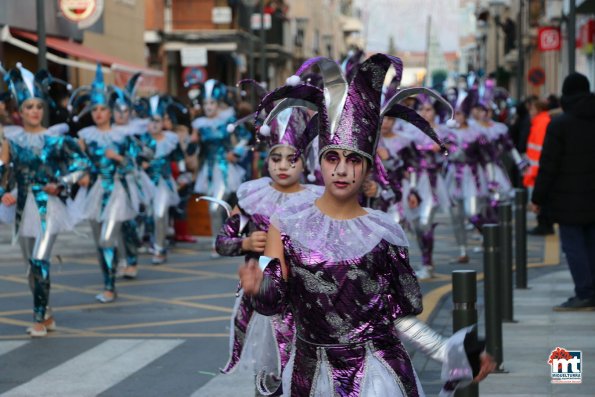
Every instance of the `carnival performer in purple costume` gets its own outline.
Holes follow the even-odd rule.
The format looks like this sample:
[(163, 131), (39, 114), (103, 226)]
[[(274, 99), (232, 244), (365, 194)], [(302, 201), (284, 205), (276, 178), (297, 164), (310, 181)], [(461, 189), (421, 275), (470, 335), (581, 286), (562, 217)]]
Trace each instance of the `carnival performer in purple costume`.
[[(342, 76), (336, 76), (325, 85), (325, 92), (304, 84), (281, 87), (268, 95), (276, 99), (293, 98), (307, 99), (318, 106), (321, 167), (325, 185), (324, 194), (312, 203), (289, 202), (271, 217), (265, 252), (258, 265), (251, 263), (241, 268), (240, 273), (244, 293), (252, 295), (256, 311), (271, 316), (290, 308), (296, 323), (295, 343), (290, 360), (283, 374), (283, 391), (286, 396), (420, 396), (423, 392), (401, 339), (406, 338), (424, 352), (445, 363), (444, 371), (447, 391), (473, 379), (473, 372), (463, 344), (468, 345), (474, 334), (467, 329), (460, 331), (447, 341), (415, 318), (422, 310), (421, 290), (409, 261), (406, 235), (386, 213), (360, 207), (358, 200), (360, 189), (372, 167), (380, 174), (384, 174), (380, 160), (376, 155), (380, 119), (384, 115), (408, 119), (438, 140), (433, 130), (417, 113), (395, 102), (389, 101), (387, 107), (381, 109), (380, 96), (385, 73), (393, 65), (400, 79), (402, 67), (401, 59), (378, 53), (363, 63), (349, 86)], [(469, 355), (476, 364), (478, 381), (494, 368), (493, 360), (485, 353), (480, 357), (481, 346)]]
[[(422, 266), (417, 273), (419, 280), (432, 279), (434, 270), (433, 258), (434, 232), (436, 225), (433, 220), (438, 209), (447, 214), (450, 206), (450, 202), (442, 173), (444, 159), (440, 153), (440, 147), (426, 135), (420, 133), (414, 128), (410, 127), (410, 134), (413, 146), (417, 154), (409, 168), (409, 190), (404, 193), (407, 200), (405, 208), (405, 215), (416, 237), (422, 256)], [(441, 135), (445, 135), (446, 129), (438, 124), (438, 107), (443, 106), (449, 106), (444, 100), (424, 95), (417, 96), (420, 101), (419, 114)]]
[(467, 248), (467, 235), (465, 227), (465, 220), (469, 219), (471, 223), (478, 224), (487, 194), (487, 185), (483, 171), (480, 166), (479, 139), (481, 134), (476, 127), (470, 126), (467, 120), (470, 110), (473, 96), (463, 92), (461, 96), (455, 103), (455, 124), (450, 126), (448, 135), (446, 139), (449, 152), (445, 181), (452, 204), (450, 208), (450, 214), (456, 241), (460, 251), (459, 256), (453, 263), (469, 263), (469, 258)]
[[(236, 256), (245, 255), (245, 262), (258, 259), (264, 250), (271, 214), (277, 211), (290, 199), (294, 201), (310, 203), (322, 194), (323, 188), (315, 185), (304, 185), (300, 184), (305, 168), (305, 157), (311, 146), (312, 139), (317, 135), (316, 116), (309, 125), (310, 117), (305, 109), (300, 107), (296, 101), (286, 101), (271, 109), (275, 105), (271, 102), (261, 102), (263, 108), (269, 108), (268, 116), (258, 131), (258, 138), (268, 146), (267, 164), (269, 176), (243, 183), (237, 191), (238, 204), (222, 228), (216, 240), (216, 247), (218, 254), (226, 256)], [(257, 388), (259, 395), (280, 394), (280, 376), (289, 358), (295, 331), (292, 313), (288, 311), (269, 317), (264, 316), (255, 312), (250, 299), (240, 291), (232, 316), (231, 357), (221, 372), (228, 373), (239, 370), (243, 371), (248, 370), (257, 374)]]
[(474, 107), (473, 112), (475, 119), (472, 125), (476, 126), (482, 134), (480, 148), (485, 175), (488, 185), (488, 200), (484, 212), (484, 218), (480, 225), (486, 222), (497, 222), (497, 206), (500, 200), (508, 200), (512, 192), (512, 185), (502, 160), (504, 156), (510, 156), (517, 167), (522, 171), (527, 167), (528, 163), (522, 159), (515, 147), (508, 133), (508, 128), (505, 124), (492, 120), (494, 102), (493, 101), (495, 84), (493, 80), (487, 79), (479, 89), (478, 100)]

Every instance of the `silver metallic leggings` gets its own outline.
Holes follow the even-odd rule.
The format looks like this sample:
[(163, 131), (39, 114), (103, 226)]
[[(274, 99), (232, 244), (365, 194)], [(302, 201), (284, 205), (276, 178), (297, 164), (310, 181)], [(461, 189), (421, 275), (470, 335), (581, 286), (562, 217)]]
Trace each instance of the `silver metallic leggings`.
[(50, 259), (52, 249), (57, 237), (57, 234), (50, 234), (46, 229), (41, 235), (35, 238), (29, 237), (19, 237), (19, 244), (21, 248), (24, 259), (29, 263), (28, 280), (30, 289), (33, 295), (34, 305), (34, 321), (41, 323), (44, 319), (49, 301), (50, 285)]
[(156, 254), (163, 255), (166, 253), (166, 243), (167, 231), (169, 220), (169, 216), (168, 211), (165, 211), (162, 217), (158, 217), (156, 213), (153, 218), (154, 222), (154, 246)]
[(456, 241), (459, 247), (461, 256), (467, 256), (467, 235), (465, 227), (465, 222), (467, 218), (473, 222), (480, 215), (482, 204), (482, 200), (478, 197), (474, 196), (472, 197), (468, 197), (456, 199), (453, 200), (453, 204), (450, 209), (450, 214)]
[(93, 220), (90, 223), (95, 242), (97, 246), (99, 263), (104, 277), (104, 289), (108, 291), (115, 291), (115, 280), (117, 260), (116, 256), (117, 252), (116, 246), (120, 235), (122, 222), (118, 221), (110, 220), (101, 223)]

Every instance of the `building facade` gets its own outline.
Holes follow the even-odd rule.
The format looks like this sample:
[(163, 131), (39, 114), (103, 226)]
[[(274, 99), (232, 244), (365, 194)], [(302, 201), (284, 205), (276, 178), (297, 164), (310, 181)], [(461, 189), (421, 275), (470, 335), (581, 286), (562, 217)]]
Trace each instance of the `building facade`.
[[(97, 14), (88, 25), (81, 25), (66, 18), (57, 1), (44, 1), (44, 6), (48, 68), (52, 74), (70, 82), (74, 86), (87, 84), (92, 80), (97, 61), (102, 64), (106, 80), (123, 86), (131, 74), (139, 71), (144, 74), (143, 85), (146, 90), (156, 90), (162, 87), (162, 72), (152, 70), (146, 67), (144, 40), (144, 0), (96, 0), (96, 4), (90, 0), (90, 5), (95, 7)], [(36, 0), (21, 0), (0, 2), (0, 57), (8, 68), (13, 67), (16, 62), (22, 62), (24, 66), (33, 70), (37, 69), (37, 50), (38, 40), (37, 33)]]

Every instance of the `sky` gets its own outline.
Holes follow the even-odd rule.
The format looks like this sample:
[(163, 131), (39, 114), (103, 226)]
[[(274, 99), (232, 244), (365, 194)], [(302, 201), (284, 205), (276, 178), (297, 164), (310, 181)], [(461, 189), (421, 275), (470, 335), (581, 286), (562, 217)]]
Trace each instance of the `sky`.
[(388, 48), (389, 38), (392, 34), (397, 49), (405, 51), (424, 51), (426, 43), (426, 27), (428, 15), (432, 16), (432, 23), (431, 27), (439, 39), (443, 52), (458, 50), (459, 0), (355, 0), (354, 4), (362, 10), (362, 20), (366, 26), (364, 36), (367, 43), (367, 52), (385, 52)]

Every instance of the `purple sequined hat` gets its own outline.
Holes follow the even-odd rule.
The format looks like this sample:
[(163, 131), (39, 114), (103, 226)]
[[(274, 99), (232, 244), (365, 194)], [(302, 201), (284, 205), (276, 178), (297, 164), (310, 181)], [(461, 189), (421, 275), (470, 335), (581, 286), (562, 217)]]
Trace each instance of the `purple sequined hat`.
[(307, 111), (302, 107), (297, 106), (295, 107), (289, 107), (277, 112), (273, 109), (269, 114), (258, 131), (258, 136), (260, 140), (265, 142), (270, 150), (278, 146), (283, 145), (291, 146), (297, 150), (299, 154), (305, 153), (309, 145), (317, 133), (317, 129), (307, 125), (310, 118)]
[[(397, 90), (395, 94), (386, 98), (385, 106), (381, 106), (383, 86), (387, 71), (393, 66), (396, 71), (396, 80), (400, 82), (403, 66), (399, 58), (383, 54), (375, 54), (361, 64), (350, 83), (346, 79), (337, 63), (327, 58), (318, 57), (306, 61), (298, 70), (295, 75), (287, 79), (287, 84), (269, 93), (259, 105), (256, 116), (272, 102), (283, 100), (275, 107), (279, 111), (295, 105), (296, 101), (317, 112), (317, 116), (311, 120), (310, 125), (316, 120), (319, 133), (319, 156), (329, 149), (343, 149), (358, 153), (372, 162), (381, 174), (385, 174), (380, 161), (375, 154), (380, 132), (380, 124), (383, 116), (397, 117), (409, 122), (425, 133), (443, 147), (434, 130), (416, 111), (398, 103), (409, 96), (424, 93), (443, 100), (437, 92), (424, 88), (412, 88)], [(314, 65), (318, 66), (323, 80), (323, 90), (300, 81), (300, 74)], [(450, 112), (452, 118), (452, 108), (448, 105)]]

